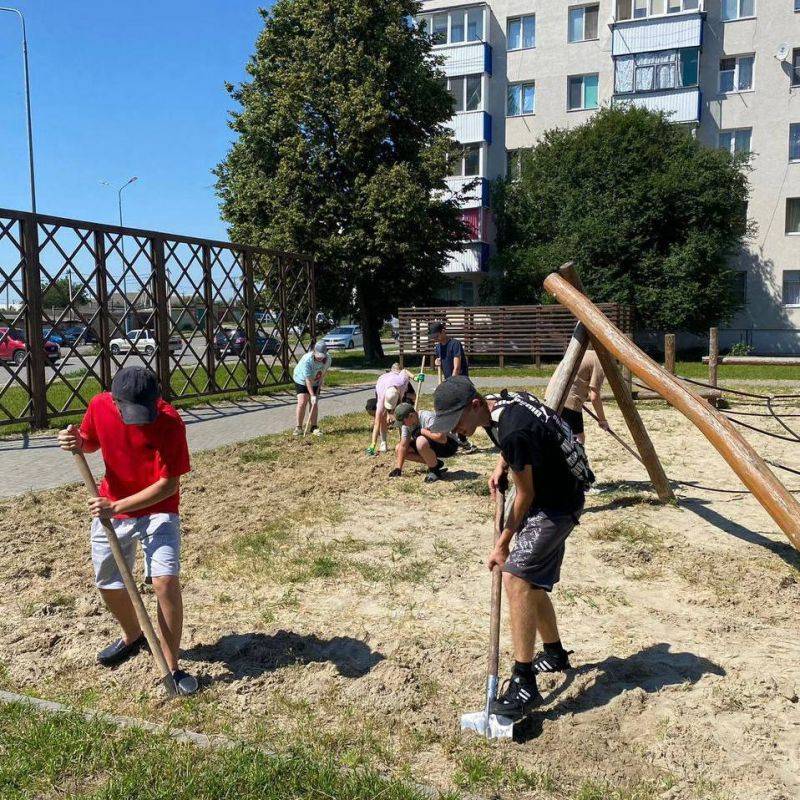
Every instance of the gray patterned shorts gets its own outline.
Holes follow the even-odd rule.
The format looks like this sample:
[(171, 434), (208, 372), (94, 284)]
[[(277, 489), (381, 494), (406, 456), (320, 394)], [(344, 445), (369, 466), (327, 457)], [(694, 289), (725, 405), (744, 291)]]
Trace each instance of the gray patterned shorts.
[(537, 587), (549, 592), (560, 579), (560, 570), (565, 551), (565, 541), (579, 520), (581, 512), (569, 513), (535, 510), (525, 521), (515, 537), (514, 547), (504, 565), (503, 571), (516, 576)]

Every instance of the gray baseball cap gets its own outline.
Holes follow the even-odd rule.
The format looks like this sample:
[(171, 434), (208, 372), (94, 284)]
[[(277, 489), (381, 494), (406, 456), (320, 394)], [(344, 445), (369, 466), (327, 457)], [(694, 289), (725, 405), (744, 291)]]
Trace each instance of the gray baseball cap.
[(431, 432), (442, 433), (449, 433), (454, 429), (465, 409), (478, 394), (476, 388), (467, 376), (457, 375), (445, 381), (437, 387), (433, 395), (435, 415), (435, 419), (430, 426)]
[(121, 369), (113, 376), (111, 387), (111, 393), (120, 411), (125, 424), (136, 425), (142, 425), (154, 422), (157, 416), (157, 402), (161, 395), (156, 375), (150, 370), (141, 366), (129, 366)]

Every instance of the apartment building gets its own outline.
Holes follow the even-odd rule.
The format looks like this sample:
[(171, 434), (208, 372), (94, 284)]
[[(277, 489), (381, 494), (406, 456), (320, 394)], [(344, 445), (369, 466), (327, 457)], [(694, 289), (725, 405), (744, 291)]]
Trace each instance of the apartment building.
[(745, 340), (761, 353), (800, 352), (800, 0), (528, 0), (497, 0), (468, 4), (442, 0), (425, 0), (420, 20), (436, 38), (456, 108), (451, 124), (465, 154), (447, 182), (454, 191), (474, 182), (462, 212), (473, 234), (463, 253), (454, 254), (447, 269), (454, 279), (453, 301), (471, 304), (477, 297), (477, 287), (487, 271), (494, 233), (488, 186), (492, 180), (515, 169), (519, 152), (534, 145), (546, 129), (580, 125), (604, 104), (631, 103), (668, 113), (675, 123), (686, 125), (705, 145), (750, 153), (752, 191), (747, 213), (758, 229), (736, 260), (737, 285), (746, 307), (721, 334), (722, 345)]

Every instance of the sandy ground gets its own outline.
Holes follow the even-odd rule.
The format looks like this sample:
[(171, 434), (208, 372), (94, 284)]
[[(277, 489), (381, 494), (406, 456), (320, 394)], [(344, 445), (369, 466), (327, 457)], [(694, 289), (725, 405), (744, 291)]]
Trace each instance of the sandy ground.
[[(546, 706), (518, 729), (517, 741), (488, 744), (458, 729), (459, 714), (482, 707), (490, 580), (482, 560), (491, 546), (491, 509), (484, 482), (494, 458), (485, 435), (475, 435), (482, 452), (452, 460), (449, 481), (426, 486), (413, 466), (400, 480), (388, 481), (389, 460), (362, 454), (368, 435), (365, 415), (338, 419), (321, 441), (271, 437), (196, 457), (183, 494), (186, 667), (200, 675), (204, 692), (187, 702), (164, 701), (145, 654), (112, 671), (96, 666), (93, 655), (117, 633), (93, 589), (82, 491), (76, 486), (0, 503), (0, 683), (5, 688), (208, 731), (220, 731), (281, 748), (298, 743), (322, 749), (348, 765), (366, 762), (434, 786), (507, 797), (792, 800), (800, 796), (800, 647), (797, 612), (800, 595), (800, 559), (773, 523), (698, 432), (673, 410), (651, 405), (641, 412), (680, 498), (679, 506), (659, 506), (647, 490), (644, 470), (608, 436), (590, 428), (590, 454), (603, 492), (590, 496), (582, 522), (570, 539), (561, 582), (554, 594), (565, 644), (575, 650), (573, 672), (541, 680)], [(747, 434), (763, 454), (798, 468), (798, 444)], [(504, 625), (502, 665), (508, 670), (510, 644)], [(616, 409), (609, 410), (613, 426), (622, 428)], [(800, 477), (788, 475), (787, 484), (800, 489)]]

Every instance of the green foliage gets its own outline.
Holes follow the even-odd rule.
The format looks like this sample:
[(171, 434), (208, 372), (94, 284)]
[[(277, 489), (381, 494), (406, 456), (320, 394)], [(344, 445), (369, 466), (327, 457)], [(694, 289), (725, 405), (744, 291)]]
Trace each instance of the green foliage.
[(735, 342), (730, 348), (728, 354), (732, 356), (748, 356), (753, 350), (753, 346), (745, 342)]
[[(45, 308), (66, 308), (70, 303), (70, 279), (66, 277), (57, 280), (44, 292), (42, 301)], [(88, 302), (88, 297), (86, 291), (82, 287), (79, 281), (75, 280), (72, 283), (72, 301), (73, 305), (80, 305)]]
[(241, 107), (230, 123), (238, 138), (215, 173), (223, 213), (234, 240), (313, 253), (317, 260), (317, 305), (340, 314), (355, 313), (363, 327), (367, 359), (383, 357), (379, 336), (383, 321), (401, 305), (428, 302), (443, 279), (441, 271), (447, 256), (465, 236), (456, 199), (443, 197), (448, 158), (456, 145), (446, 124), (453, 110), (428, 37), (407, 21), (421, 9), (418, 0), (278, 0), (264, 16), (265, 24), (248, 67), (251, 80), (229, 91)]
[(498, 182), (494, 198), (498, 228), (498, 254), (493, 265), (499, 273), (488, 288), (499, 302), (548, 302), (542, 291), (542, 278), (566, 261), (574, 260), (587, 291), (597, 301), (617, 301), (633, 306), (637, 324), (643, 328), (698, 331), (729, 318), (738, 309), (729, 262), (748, 230), (742, 211), (749, 192), (746, 162), (725, 152), (704, 147), (683, 127), (670, 123), (665, 117), (637, 108), (601, 110), (591, 121), (572, 130), (550, 130), (523, 159), (520, 180)]

